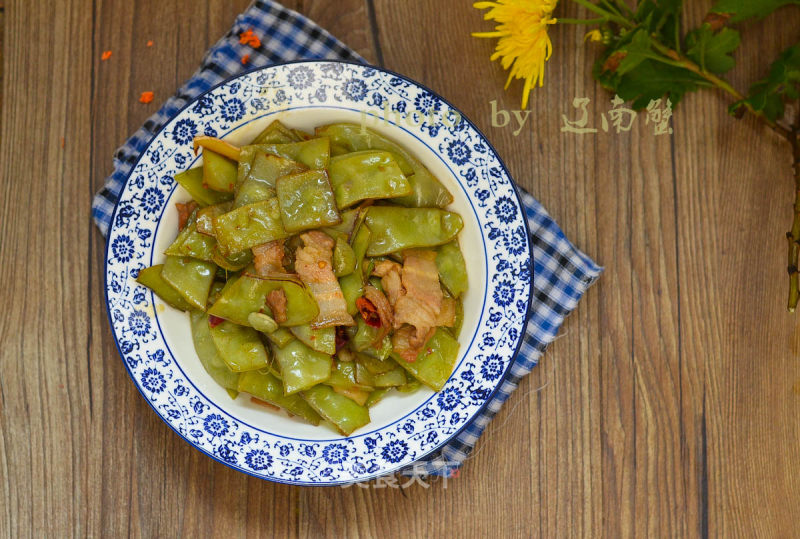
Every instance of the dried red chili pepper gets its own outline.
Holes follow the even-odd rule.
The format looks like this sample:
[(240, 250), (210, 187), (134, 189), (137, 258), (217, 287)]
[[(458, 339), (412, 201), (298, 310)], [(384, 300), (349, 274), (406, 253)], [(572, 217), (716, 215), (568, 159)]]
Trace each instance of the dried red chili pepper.
[(356, 306), (367, 325), (376, 328), (380, 328), (382, 324), (377, 309), (373, 303), (364, 297), (360, 297), (356, 299)]
[(346, 346), (349, 340), (349, 336), (344, 326), (335, 326), (335, 344), (337, 353)]

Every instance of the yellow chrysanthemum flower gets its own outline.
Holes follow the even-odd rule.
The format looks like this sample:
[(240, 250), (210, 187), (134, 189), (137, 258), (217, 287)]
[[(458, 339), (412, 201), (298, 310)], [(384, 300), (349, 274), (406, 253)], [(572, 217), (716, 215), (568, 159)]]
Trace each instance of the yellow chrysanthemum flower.
[(475, 2), (474, 7), (481, 10), (489, 8), (484, 16), (484, 20), (493, 20), (499, 23), (493, 32), (478, 32), (471, 34), (476, 37), (499, 38), (495, 52), (490, 60), (501, 59), (502, 68), (511, 70), (505, 86), (506, 90), (514, 78), (525, 80), (522, 99), (522, 108), (527, 109), (529, 93), (536, 84), (543, 85), (544, 67), (552, 52), (552, 44), (547, 33), (548, 26), (558, 22), (552, 15), (558, 0), (499, 0)]

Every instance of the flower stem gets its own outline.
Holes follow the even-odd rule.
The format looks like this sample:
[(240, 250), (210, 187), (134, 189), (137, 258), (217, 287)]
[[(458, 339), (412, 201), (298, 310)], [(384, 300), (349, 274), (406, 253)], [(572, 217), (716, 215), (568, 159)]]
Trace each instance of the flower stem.
[(744, 101), (744, 96), (739, 92), (727, 81), (703, 69), (690, 59), (665, 46), (654, 39), (652, 42), (653, 47), (665, 56), (673, 60), (680, 66), (696, 74), (706, 80), (714, 86), (732, 96), (737, 101), (742, 101), (747, 110), (772, 129), (786, 138), (789, 139), (791, 135), (790, 131), (764, 115), (762, 111), (757, 111), (748, 103)]
[(625, 1), (626, 0), (613, 0), (618, 7), (620, 13), (630, 18), (634, 17), (634, 12), (633, 12)]
[(602, 8), (596, 4), (593, 3), (588, 0), (573, 0), (574, 2), (595, 13), (602, 16), (606, 20), (615, 22), (621, 26), (628, 28), (632, 28), (636, 25), (622, 16)]
[(798, 259), (800, 256), (800, 131), (796, 125), (791, 130), (791, 135), (789, 139), (792, 149), (795, 189), (795, 200), (793, 209), (794, 213), (793, 223), (790, 231), (786, 234), (788, 245), (788, 264), (787, 269), (790, 281), (790, 287), (787, 307), (789, 312), (794, 312), (800, 299), (800, 272), (798, 269)]
[(596, 24), (604, 23), (607, 19), (603, 17), (592, 19), (578, 19), (558, 17), (557, 19), (557, 23), (562, 24), (577, 24), (581, 25)]

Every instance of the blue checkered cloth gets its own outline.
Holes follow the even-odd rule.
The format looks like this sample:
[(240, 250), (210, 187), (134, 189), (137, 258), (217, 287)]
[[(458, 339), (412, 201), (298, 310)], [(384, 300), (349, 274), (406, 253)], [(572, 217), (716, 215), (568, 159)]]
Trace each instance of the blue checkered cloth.
[[(223, 81), (247, 69), (300, 59), (332, 59), (364, 62), (363, 58), (316, 24), (300, 14), (269, 0), (256, 0), (235, 22), (231, 30), (208, 51), (197, 71), (114, 155), (114, 171), (93, 199), (92, 216), (103, 235), (107, 235), (115, 205), (126, 180), (141, 153), (159, 130), (192, 99)], [(586, 255), (575, 248), (537, 200), (519, 188), (530, 228), (534, 266), (534, 299), (529, 320), (521, 349), (503, 382), (481, 413), (451, 441), (440, 450), (406, 470), (404, 474), (451, 476), (466, 459), (487, 425), (525, 376), (535, 367), (549, 343), (553, 341), (564, 319), (577, 305), (582, 295), (597, 278), (602, 270)], [(261, 47), (257, 49), (239, 43), (238, 35), (250, 29), (261, 38)], [(244, 53), (251, 56), (246, 68), (240, 61)]]

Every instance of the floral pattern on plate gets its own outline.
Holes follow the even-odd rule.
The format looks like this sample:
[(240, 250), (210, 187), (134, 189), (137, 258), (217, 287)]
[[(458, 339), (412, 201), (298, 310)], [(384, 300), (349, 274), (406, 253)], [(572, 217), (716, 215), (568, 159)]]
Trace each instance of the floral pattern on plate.
[[(480, 411), (503, 378), (522, 339), (531, 297), (532, 269), (528, 231), (521, 204), (506, 169), (484, 137), (449, 104), (429, 90), (397, 74), (362, 65), (323, 61), (309, 61), (262, 68), (231, 79), (193, 101), (166, 125), (145, 150), (122, 191), (109, 234), (106, 261), (106, 291), (110, 322), (121, 356), (137, 388), (165, 422), (191, 444), (220, 461), (249, 474), (280, 482), (314, 485), (362, 481), (399, 470), (442, 447)], [(481, 231), (486, 264), (486, 290), (481, 290), (483, 309), (470, 345), (461, 349), (461, 357), (443, 390), (390, 424), (370, 431), (370, 425), (348, 438), (332, 436), (326, 440), (304, 440), (269, 432), (242, 422), (198, 389), (180, 368), (159, 326), (151, 292), (134, 282), (139, 270), (150, 264), (157, 227), (175, 187), (173, 176), (189, 167), (193, 160), (192, 139), (199, 134), (223, 137), (242, 124), (276, 112), (310, 107), (327, 107), (384, 116), (391, 121), (404, 121), (404, 129), (435, 152), (458, 180), (471, 205)]]

